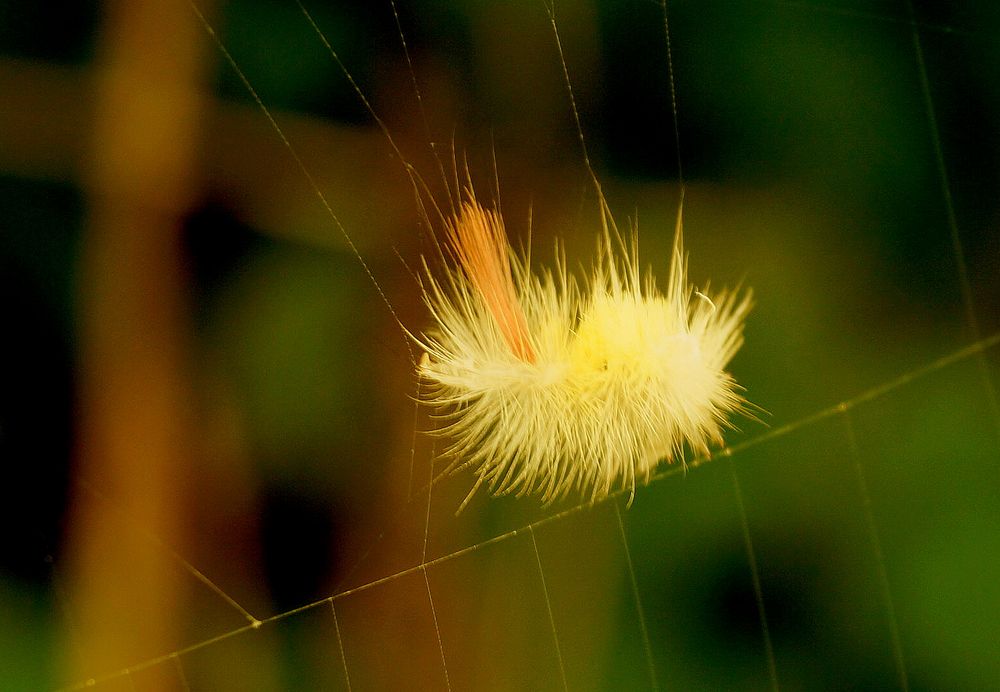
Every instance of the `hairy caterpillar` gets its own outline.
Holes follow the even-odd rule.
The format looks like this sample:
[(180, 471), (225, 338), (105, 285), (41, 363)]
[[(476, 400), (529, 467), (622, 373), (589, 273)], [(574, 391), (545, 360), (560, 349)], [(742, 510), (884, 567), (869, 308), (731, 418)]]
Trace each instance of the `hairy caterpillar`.
[[(713, 298), (688, 285), (679, 209), (666, 291), (659, 290), (651, 270), (641, 273), (636, 238), (620, 235), (589, 161), (552, 6), (547, 7), (586, 164), (597, 191), (603, 229), (596, 262), (582, 281), (571, 275), (559, 251), (554, 269), (533, 274), (528, 259), (511, 250), (499, 211), (481, 206), (469, 178), (463, 199), (447, 219), (433, 199), (428, 200), (443, 220), (446, 251), (453, 261), (439, 280), (425, 263), (423, 298), (436, 324), (415, 339), (424, 353), (417, 368), (422, 384), (417, 396), (447, 421), (437, 432), (451, 439), (446, 451), (455, 466), (472, 467), (478, 478), (466, 501), (485, 483), (493, 493), (539, 493), (547, 503), (576, 490), (596, 500), (649, 479), (661, 459), (671, 462), (683, 457), (684, 447), (707, 455), (710, 443), (720, 444), (730, 416), (749, 407), (726, 367), (742, 344), (743, 322), (751, 306), (750, 293), (721, 291)], [(332, 48), (323, 41), (408, 171), (426, 224), (433, 227), (422, 197), (429, 192)]]
[(682, 459), (684, 447), (707, 455), (710, 443), (720, 444), (731, 414), (746, 411), (747, 404), (726, 366), (742, 344), (743, 321), (751, 307), (750, 292), (722, 291), (710, 296), (689, 286), (679, 210), (666, 289), (660, 290), (651, 270), (640, 271), (636, 237), (620, 235), (601, 196), (604, 229), (590, 274), (579, 279), (569, 272), (559, 251), (554, 268), (534, 274), (527, 259), (510, 249), (499, 211), (482, 207), (469, 185), (460, 207), (446, 224), (446, 247), (454, 262), (439, 280), (428, 270), (424, 298), (435, 323), (417, 340), (424, 352), (418, 371), (425, 385), (421, 400), (440, 413), (446, 422), (437, 432), (451, 439), (447, 451), (459, 465), (472, 467), (478, 479), (469, 496), (484, 484), (495, 494), (538, 494), (547, 502), (577, 491), (596, 500), (647, 481), (660, 461)]

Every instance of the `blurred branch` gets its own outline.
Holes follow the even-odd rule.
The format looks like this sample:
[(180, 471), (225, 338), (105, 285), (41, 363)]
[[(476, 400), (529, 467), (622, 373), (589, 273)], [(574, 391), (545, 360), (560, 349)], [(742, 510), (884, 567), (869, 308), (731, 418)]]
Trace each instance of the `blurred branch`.
[[(213, 194), (232, 207), (245, 223), (264, 233), (322, 247), (342, 247), (343, 240), (294, 167), (292, 161), (256, 107), (212, 99), (204, 89), (191, 97), (202, 100), (198, 107), (203, 114), (201, 148), (195, 163), (203, 194)], [(88, 133), (94, 120), (96, 75), (92, 68), (76, 68), (0, 58), (0, 93), (5, 94), (0, 109), (0, 171), (27, 178), (79, 182), (86, 174)], [(288, 113), (275, 114), (305, 160), (330, 202), (361, 248), (371, 255), (389, 254), (392, 248), (385, 240), (388, 229), (413, 226), (413, 198), (399, 163), (391, 159), (382, 135), (372, 128), (338, 126), (310, 116)]]
[(66, 574), (74, 613), (76, 647), (66, 670), (72, 679), (119, 668), (137, 660), (177, 649), (182, 623), (183, 583), (167, 554), (131, 549), (125, 517), (183, 551), (187, 532), (184, 523), (191, 441), (187, 409), (190, 405), (186, 340), (188, 332), (180, 244), (181, 223), (198, 189), (195, 161), (203, 102), (198, 93), (205, 66), (188, 6), (180, 1), (151, 3), (122, 0), (108, 4), (96, 80), (92, 132), (86, 158), (77, 154), (88, 195), (88, 213), (81, 259), (79, 303), (80, 421), (77, 476), (97, 482), (124, 512), (115, 512), (89, 494), (77, 492), (71, 507)]

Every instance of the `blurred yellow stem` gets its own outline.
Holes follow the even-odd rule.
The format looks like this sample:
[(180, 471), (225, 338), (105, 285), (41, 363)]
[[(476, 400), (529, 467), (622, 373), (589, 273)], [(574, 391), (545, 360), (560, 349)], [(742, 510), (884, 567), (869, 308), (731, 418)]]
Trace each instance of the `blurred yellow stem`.
[[(80, 365), (77, 476), (84, 483), (76, 487), (68, 525), (66, 573), (72, 627), (66, 673), (73, 681), (108, 672), (177, 648), (183, 590), (179, 573), (166, 551), (144, 547), (137, 534), (154, 534), (183, 554), (185, 533), (183, 524), (189, 438), (185, 410), (189, 400), (185, 341), (188, 333), (180, 243), (181, 220), (194, 190), (195, 151), (200, 124), (201, 39), (188, 3), (179, 0), (107, 2), (101, 43), (90, 159), (85, 175), (89, 206), (81, 258), (78, 347)], [(88, 485), (99, 490), (102, 496), (87, 492)]]

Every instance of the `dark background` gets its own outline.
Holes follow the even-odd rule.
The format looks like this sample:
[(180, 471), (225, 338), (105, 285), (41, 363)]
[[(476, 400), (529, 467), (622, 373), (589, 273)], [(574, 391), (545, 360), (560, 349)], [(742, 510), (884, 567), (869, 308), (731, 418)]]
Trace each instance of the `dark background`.
[[(764, 689), (772, 684), (744, 530), (751, 539), (778, 683), (789, 689), (990, 689), (1000, 684), (996, 650), (1000, 604), (998, 351), (995, 345), (924, 372), (920, 369), (1000, 330), (1000, 49), (1000, 14), (990, 2), (698, 0), (668, 4), (677, 111), (676, 141), (662, 9), (655, 2), (563, 1), (555, 9), (590, 155), (620, 223), (637, 219), (644, 261), (665, 272), (678, 200), (678, 150), (687, 188), (683, 222), (695, 284), (752, 286), (757, 302), (732, 371), (767, 417), (740, 421), (730, 445), (781, 432), (736, 454), (640, 489), (631, 508), (614, 499), (335, 602), (337, 623), (326, 604), (150, 666), (130, 677), (133, 689), (313, 689), (344, 684), (344, 660), (354, 689), (443, 685), (442, 649), (453, 688), (544, 689), (561, 685), (552, 624), (570, 689), (638, 689), (655, 679), (665, 689)], [(182, 480), (178, 534), (150, 537), (125, 516), (108, 531), (121, 575), (142, 551), (181, 556), (257, 618), (281, 613), (566, 510), (523, 499), (479, 497), (457, 518), (454, 511), (472, 483), (468, 472), (435, 486), (427, 544), (423, 535), (429, 443), (421, 434), (411, 466), (414, 382), (405, 339), (366, 273), (274, 130), (193, 13), (203, 95), (188, 202), (176, 217), (177, 263), (163, 265), (179, 278), (184, 366), (177, 373), (191, 451)], [(76, 616), (95, 600), (74, 576), (80, 495), (124, 506), (115, 485), (80, 471), (88, 396), (81, 388), (87, 329), (102, 329), (87, 310), (88, 276), (80, 268), (94, 239), (88, 171), (108, 8), (98, 2), (0, 2), (0, 269), (4, 310), (0, 357), (0, 462), (4, 467), (0, 571), (0, 687), (40, 689), (117, 671), (246, 625), (246, 621), (184, 568), (170, 614), (175, 630), (167, 649), (104, 651), (113, 665), (82, 666), (92, 632)], [(493, 154), (503, 207), (514, 242), (527, 242), (530, 207), (535, 262), (547, 263), (554, 236), (565, 239), (572, 266), (588, 259), (598, 221), (544, 4), (428, 1), (397, 3), (425, 113), (421, 116), (389, 2), (305, 3), (318, 25), (432, 192), (444, 198), (432, 150), (467, 158), (480, 190), (494, 189)], [(412, 271), (430, 246), (400, 162), (293, 1), (235, 0), (206, 9), (210, 23), (286, 134), (407, 329), (427, 325)], [(843, 401), (844, 412), (782, 430)], [(923, 374), (884, 393), (875, 388), (914, 371)], [(104, 602), (110, 620), (133, 605)]]

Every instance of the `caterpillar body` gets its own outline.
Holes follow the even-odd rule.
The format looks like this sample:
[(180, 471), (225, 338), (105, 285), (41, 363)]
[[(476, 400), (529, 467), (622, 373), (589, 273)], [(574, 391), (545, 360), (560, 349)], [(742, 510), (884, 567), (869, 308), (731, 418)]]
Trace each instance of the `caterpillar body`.
[(604, 229), (589, 275), (578, 278), (569, 271), (559, 250), (553, 268), (534, 273), (526, 256), (510, 249), (500, 212), (480, 205), (471, 189), (446, 225), (445, 246), (453, 261), (438, 278), (425, 266), (424, 298), (434, 324), (416, 339), (424, 353), (419, 366), (422, 400), (445, 421), (436, 432), (449, 438), (447, 451), (455, 466), (472, 468), (477, 478), (469, 498), (484, 484), (493, 494), (538, 494), (546, 503), (576, 492), (594, 501), (647, 482), (660, 462), (682, 460), (685, 446), (697, 454), (708, 454), (710, 444), (721, 444), (732, 414), (748, 411), (742, 390), (725, 368), (743, 342), (743, 322), (751, 306), (750, 291), (697, 292), (688, 282), (679, 210), (666, 288), (660, 289), (651, 270), (640, 271), (636, 235), (622, 237), (601, 198)]

